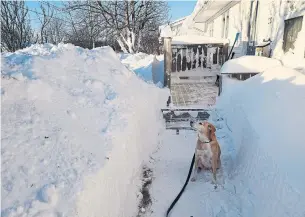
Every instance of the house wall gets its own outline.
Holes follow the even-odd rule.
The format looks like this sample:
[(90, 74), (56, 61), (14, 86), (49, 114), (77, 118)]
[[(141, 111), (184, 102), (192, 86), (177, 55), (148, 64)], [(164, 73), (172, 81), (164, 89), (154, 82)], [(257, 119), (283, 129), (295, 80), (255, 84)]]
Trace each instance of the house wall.
[[(302, 29), (299, 33), (299, 38), (303, 38), (305, 42), (305, 2), (303, 1), (296, 2), (280, 1), (265, 0), (259, 2), (257, 25), (258, 30), (256, 36), (256, 41), (259, 43), (266, 39), (270, 38), (272, 42), (271, 45), (272, 52), (272, 56), (277, 57), (281, 57), (284, 53), (282, 48), (283, 44), (284, 26), (285, 20), (299, 16), (303, 16), (303, 22)], [(299, 43), (298, 47), (295, 51), (296, 55), (304, 57), (305, 47), (305, 43)]]
[[(303, 38), (305, 41), (305, 1), (266, 0), (260, 0), (258, 4), (258, 12), (255, 25), (255, 13), (257, 0), (254, 0), (251, 7), (251, 1), (247, 0), (241, 0), (240, 2), (232, 7), (225, 10), (217, 17), (210, 21), (209, 19), (206, 30), (206, 34), (214, 37), (229, 38), (230, 44), (229, 49), (233, 44), (236, 33), (240, 31), (240, 36), (233, 50), (235, 53), (235, 58), (247, 54), (247, 48), (249, 40), (253, 40), (254, 44), (262, 43), (265, 38), (266, 41), (269, 37), (272, 41), (271, 46), (272, 51), (271, 55), (274, 57), (278, 57), (284, 55), (282, 48), (283, 44), (284, 26), (284, 21), (287, 19), (299, 16), (303, 16), (303, 26), (301, 31), (299, 34), (299, 38)], [(305, 43), (299, 43), (300, 47), (295, 51), (297, 55), (304, 57), (305, 49)], [(228, 21), (228, 32), (227, 37), (223, 33), (225, 26), (223, 23), (224, 16), (227, 20), (227, 15), (229, 16)]]
[(171, 31), (172, 29), (173, 36), (179, 35), (180, 30), (182, 26), (182, 22), (181, 24), (179, 24), (171, 26)]
[[(247, 17), (247, 7), (249, 4), (248, 0), (247, 2), (241, 2), (226, 10), (221, 14), (213, 20), (208, 23), (207, 33), (209, 33), (211, 28), (213, 28), (213, 37), (222, 38), (229, 38), (229, 51), (233, 45), (237, 31), (241, 33), (239, 38), (234, 47), (233, 51), (236, 55), (233, 57), (237, 57), (245, 55), (246, 49), (246, 43), (247, 39), (246, 30), (246, 19), (242, 19), (242, 16)], [(225, 17), (225, 23), (223, 20)]]

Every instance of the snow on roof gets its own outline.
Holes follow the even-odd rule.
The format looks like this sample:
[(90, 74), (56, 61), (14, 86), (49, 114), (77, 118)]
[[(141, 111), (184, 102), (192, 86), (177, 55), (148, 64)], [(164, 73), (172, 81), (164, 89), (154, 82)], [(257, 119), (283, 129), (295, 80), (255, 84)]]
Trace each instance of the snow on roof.
[(188, 16), (184, 16), (186, 17), (183, 17), (179, 19), (173, 21), (169, 24), (172, 26), (176, 25), (176, 24), (181, 22), (185, 20)]
[(167, 26), (161, 26), (159, 27), (161, 32), (160, 33), (160, 37), (172, 37), (173, 35), (173, 33), (172, 33), (170, 25), (165, 25)]
[(203, 44), (216, 43), (220, 43), (224, 44), (229, 42), (227, 39), (217, 38), (205, 36), (199, 35), (183, 35), (179, 36), (174, 36), (172, 40), (172, 45), (193, 44)]
[(280, 61), (276, 59), (269, 58), (260, 56), (243, 56), (238, 58), (229, 60), (224, 63), (220, 71), (221, 74), (225, 74), (244, 73), (259, 73), (263, 72), (268, 69), (271, 68), (282, 65)]

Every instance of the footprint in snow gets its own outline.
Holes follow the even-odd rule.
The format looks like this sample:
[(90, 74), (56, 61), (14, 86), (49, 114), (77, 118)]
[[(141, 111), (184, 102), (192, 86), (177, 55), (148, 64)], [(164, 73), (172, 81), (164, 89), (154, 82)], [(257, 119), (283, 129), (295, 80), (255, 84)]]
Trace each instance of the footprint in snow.
[(72, 111), (71, 110), (67, 110), (66, 112), (72, 119), (76, 119), (77, 118), (76, 114)]

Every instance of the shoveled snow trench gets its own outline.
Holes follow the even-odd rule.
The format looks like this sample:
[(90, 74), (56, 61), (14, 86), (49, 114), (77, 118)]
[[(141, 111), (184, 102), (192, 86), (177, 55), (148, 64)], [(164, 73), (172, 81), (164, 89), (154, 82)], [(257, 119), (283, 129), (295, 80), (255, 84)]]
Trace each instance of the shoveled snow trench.
[[(218, 187), (215, 191), (214, 186), (211, 182), (211, 173), (206, 171), (200, 173), (199, 178), (196, 182), (189, 182), (182, 196), (169, 215), (175, 217), (188, 217), (215, 216), (219, 217), (230, 216), (242, 216), (242, 209), (239, 204), (242, 198), (237, 191), (237, 186), (231, 182), (230, 173), (232, 166), (234, 155), (234, 148), (229, 135), (229, 131), (224, 121), (221, 117), (215, 117), (217, 130), (217, 135), (222, 151), (222, 167), (218, 172), (217, 177), (219, 181)], [(150, 211), (147, 211), (146, 216), (154, 217), (165, 216), (167, 209), (182, 187), (186, 179), (194, 151), (194, 145), (196, 141), (196, 135), (194, 131), (181, 131), (177, 136), (175, 131), (164, 131), (161, 137), (161, 141), (156, 152), (152, 155), (150, 163), (154, 173), (152, 185), (150, 190), (152, 197), (152, 205)], [(251, 206), (251, 200), (248, 205)]]

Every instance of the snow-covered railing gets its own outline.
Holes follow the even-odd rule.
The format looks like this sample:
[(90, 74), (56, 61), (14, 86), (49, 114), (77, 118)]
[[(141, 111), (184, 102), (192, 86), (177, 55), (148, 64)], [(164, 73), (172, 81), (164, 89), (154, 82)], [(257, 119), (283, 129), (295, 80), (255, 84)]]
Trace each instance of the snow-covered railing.
[(182, 45), (178, 45), (172, 44), (172, 66), (171, 73), (188, 71), (199, 68), (203, 70), (214, 71), (218, 72), (221, 66), (225, 60), (226, 54), (224, 51), (225, 49), (223, 44), (212, 44)]
[(175, 75), (175, 77), (184, 78), (206, 76), (216, 76), (227, 57), (228, 53), (228, 42), (227, 40), (210, 37), (196, 35), (196, 36), (189, 35), (172, 37), (171, 34), (160, 36), (164, 38), (163, 42), (164, 44), (164, 86), (168, 86), (170, 89), (171, 83), (171, 76)]
[(218, 95), (220, 95), (222, 91), (223, 87), (223, 76), (229, 76), (227, 77), (232, 78), (242, 81), (246, 80), (258, 74), (258, 72), (250, 72), (248, 73), (221, 73), (221, 76), (219, 78), (219, 83), (218, 87), (219, 87)]
[(234, 78), (241, 81), (246, 80), (256, 75), (257, 74), (262, 73), (268, 69), (274, 68), (277, 67), (282, 66), (282, 64), (279, 60), (271, 58), (260, 56), (253, 56), (249, 55), (251, 56), (245, 56), (234, 59), (228, 60), (222, 67), (220, 71), (219, 88), (219, 95), (222, 91), (222, 77), (225, 76), (229, 76), (230, 78)]

